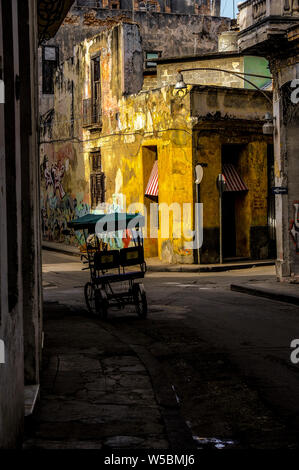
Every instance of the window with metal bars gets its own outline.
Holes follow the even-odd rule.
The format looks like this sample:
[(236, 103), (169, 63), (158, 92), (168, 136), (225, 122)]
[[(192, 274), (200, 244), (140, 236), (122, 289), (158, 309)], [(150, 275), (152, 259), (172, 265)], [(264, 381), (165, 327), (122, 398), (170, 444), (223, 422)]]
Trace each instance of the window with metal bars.
[(91, 111), (92, 115), (92, 123), (99, 123), (101, 119), (101, 70), (100, 55), (96, 55), (98, 56), (93, 57), (91, 62), (92, 68), (92, 107)]
[(96, 172), (101, 171), (101, 151), (99, 150), (100, 151), (91, 152), (90, 157), (91, 172)]
[(79, 7), (97, 8), (99, 8), (102, 6), (102, 2), (98, 0), (77, 0), (76, 2), (76, 6)]
[(157, 68), (157, 63), (155, 59), (157, 59), (162, 56), (160, 51), (146, 51), (145, 54), (145, 67), (148, 68)]
[(105, 202), (105, 175), (102, 171), (101, 158), (101, 154), (100, 149), (99, 151), (91, 152), (90, 157), (90, 166), (91, 170), (90, 179), (90, 186), (91, 204), (91, 208), (94, 209), (100, 204)]
[(96, 209), (98, 205), (105, 202), (105, 176), (103, 172), (102, 172), (95, 174), (91, 174), (90, 179), (91, 202), (91, 207), (92, 209)]

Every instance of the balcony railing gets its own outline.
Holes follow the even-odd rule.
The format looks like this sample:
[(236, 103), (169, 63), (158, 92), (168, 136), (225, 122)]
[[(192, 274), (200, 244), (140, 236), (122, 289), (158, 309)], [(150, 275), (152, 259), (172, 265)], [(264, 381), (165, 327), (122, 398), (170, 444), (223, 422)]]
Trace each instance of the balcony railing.
[(250, 27), (267, 17), (299, 17), (299, 0), (247, 0), (239, 5), (239, 26), (241, 31)]
[(101, 107), (99, 103), (94, 101), (91, 99), (86, 99), (84, 100), (83, 101), (83, 127), (102, 126), (102, 112)]
[(265, 0), (255, 0), (253, 3), (253, 17), (255, 20), (259, 20), (261, 18), (265, 17), (267, 13), (267, 1)]

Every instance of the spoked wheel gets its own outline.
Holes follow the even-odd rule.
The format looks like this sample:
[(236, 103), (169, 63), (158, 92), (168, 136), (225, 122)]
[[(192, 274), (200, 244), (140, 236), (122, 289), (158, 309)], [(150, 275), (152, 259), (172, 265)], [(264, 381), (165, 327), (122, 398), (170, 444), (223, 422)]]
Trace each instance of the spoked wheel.
[(84, 290), (84, 294), (87, 308), (89, 313), (91, 314), (95, 314), (97, 313), (96, 306), (96, 290), (93, 284), (89, 282), (85, 285)]
[(135, 305), (137, 314), (141, 318), (146, 318), (147, 316), (147, 302), (146, 293), (143, 284), (134, 284), (132, 288), (132, 292)]
[(87, 307), (89, 313), (93, 315), (98, 314), (104, 319), (106, 319), (108, 314), (108, 301), (107, 297), (106, 292), (101, 289), (97, 289), (90, 281), (84, 286), (84, 294)]

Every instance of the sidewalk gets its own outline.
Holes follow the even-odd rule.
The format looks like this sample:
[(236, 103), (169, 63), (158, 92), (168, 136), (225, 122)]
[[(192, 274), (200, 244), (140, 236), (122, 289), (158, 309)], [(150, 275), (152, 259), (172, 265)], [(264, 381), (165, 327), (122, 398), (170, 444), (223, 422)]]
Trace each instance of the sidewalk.
[[(147, 266), (147, 270), (150, 272), (173, 272), (196, 273), (222, 272), (226, 271), (251, 268), (261, 266), (259, 267), (271, 266), (275, 264), (275, 260), (257, 260), (239, 261), (221, 264), (169, 264), (164, 263), (157, 258), (151, 258), (146, 260)], [(78, 248), (71, 246), (53, 242), (43, 242), (42, 246), (44, 250), (48, 250), (58, 252), (69, 255), (80, 256), (81, 254)]]
[(274, 279), (272, 280), (264, 281), (260, 281), (256, 280), (246, 283), (231, 284), (231, 290), (251, 295), (268, 298), (272, 300), (291, 303), (299, 306), (299, 284), (294, 282), (294, 284), (287, 282), (279, 282)]
[[(157, 366), (152, 377), (146, 362), (134, 347), (120, 340), (113, 327), (105, 324), (99, 318), (90, 316), (83, 310), (69, 309), (65, 306), (54, 302), (45, 304), (44, 319), (45, 335), (40, 399), (34, 414), (26, 424), (24, 449), (159, 449), (175, 448), (178, 442), (185, 443), (179, 434), (183, 428), (178, 407), (170, 386), (163, 404), (153, 386), (156, 380)], [(158, 389), (164, 389), (161, 383)]]

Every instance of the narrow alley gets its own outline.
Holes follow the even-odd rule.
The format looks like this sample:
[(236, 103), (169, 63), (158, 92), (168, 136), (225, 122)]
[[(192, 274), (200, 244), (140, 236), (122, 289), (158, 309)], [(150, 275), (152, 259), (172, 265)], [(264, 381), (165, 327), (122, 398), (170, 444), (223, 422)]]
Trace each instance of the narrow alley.
[(136, 468), (145, 464), (204, 469), (203, 459), (212, 454), (225, 467), (225, 456), (241, 457), (241, 469), (248, 455), (254, 465), (260, 464), (259, 453), (276, 458), (277, 450), (285, 457), (299, 450), (299, 171), (298, 148), (299, 122), (299, 0), (164, 0), (0, 0), (0, 449), (36, 462), (37, 455), (71, 455), (84, 457), (97, 455), (99, 464)]
[(84, 301), (83, 288), (89, 273), (83, 272), (78, 257), (44, 251), (43, 261), (45, 310), (43, 368), (41, 384), (41, 400), (34, 419), (28, 426), (25, 448), (50, 449), (54, 448), (101, 449), (125, 448), (180, 449), (204, 448), (263, 449), (298, 448), (299, 417), (297, 407), (298, 367), (290, 363), (290, 343), (299, 324), (297, 306), (232, 292), (229, 287), (233, 282), (258, 281), (274, 277), (274, 267), (264, 267), (210, 274), (148, 273), (145, 282), (149, 303), (149, 316), (147, 320), (140, 320), (132, 307), (121, 311), (110, 311), (107, 321), (88, 315)]

